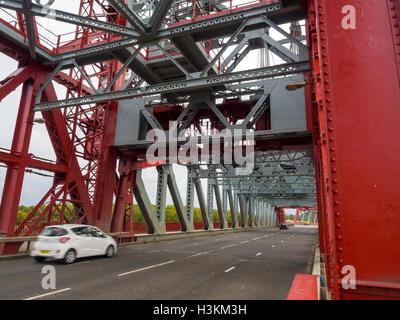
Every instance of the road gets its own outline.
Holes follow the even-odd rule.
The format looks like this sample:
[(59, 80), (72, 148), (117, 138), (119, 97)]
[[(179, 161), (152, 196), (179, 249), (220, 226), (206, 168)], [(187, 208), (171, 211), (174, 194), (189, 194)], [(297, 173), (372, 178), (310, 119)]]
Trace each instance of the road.
[[(309, 272), (312, 249), (317, 233), (317, 228), (296, 228), (286, 231), (274, 229), (257, 229), (249, 231), (216, 235), (137, 245), (120, 249), (114, 258), (108, 259), (102, 257), (79, 260), (74, 264), (68, 266), (56, 261), (49, 261), (43, 264), (37, 263), (32, 259), (25, 259), (0, 262), (0, 299), (48, 299), (63, 300), (108, 299), (185, 300), (189, 299), (198, 300), (244, 300), (248, 299), (261, 300), (286, 299), (295, 274)], [(54, 266), (56, 270), (56, 289), (48, 291), (42, 289), (42, 268), (45, 264)]]

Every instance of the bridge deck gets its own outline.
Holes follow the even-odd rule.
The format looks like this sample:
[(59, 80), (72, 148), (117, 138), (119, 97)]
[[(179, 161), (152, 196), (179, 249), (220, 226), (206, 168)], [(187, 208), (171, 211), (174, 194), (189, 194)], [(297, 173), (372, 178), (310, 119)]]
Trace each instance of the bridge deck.
[[(309, 272), (313, 245), (317, 232), (317, 228), (307, 228), (295, 227), (286, 232), (275, 229), (258, 230), (199, 238), (185, 239), (141, 245), (120, 249), (118, 255), (112, 259), (94, 258), (80, 260), (75, 264), (67, 266), (57, 262), (52, 263), (57, 271), (57, 291), (68, 288), (72, 289), (44, 297), (46, 299), (192, 299), (200, 300), (212, 299), (286, 299), (296, 273), (305, 273)], [(16, 261), (0, 262), (0, 287), (9, 289), (0, 291), (0, 299), (24, 299), (50, 293), (41, 289), (41, 269), (43, 265), (36, 263), (30, 258)]]

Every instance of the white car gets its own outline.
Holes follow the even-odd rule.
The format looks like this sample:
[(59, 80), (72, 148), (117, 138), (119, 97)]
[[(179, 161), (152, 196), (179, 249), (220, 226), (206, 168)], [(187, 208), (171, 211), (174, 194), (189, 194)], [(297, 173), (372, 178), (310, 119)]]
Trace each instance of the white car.
[(42, 262), (47, 258), (52, 258), (62, 260), (67, 264), (71, 264), (78, 258), (103, 255), (110, 258), (114, 256), (117, 251), (117, 245), (115, 240), (111, 237), (107, 235), (97, 228), (92, 226), (71, 224), (70, 225), (47, 226), (39, 236), (32, 248), (30, 255), (35, 258), (38, 262)]

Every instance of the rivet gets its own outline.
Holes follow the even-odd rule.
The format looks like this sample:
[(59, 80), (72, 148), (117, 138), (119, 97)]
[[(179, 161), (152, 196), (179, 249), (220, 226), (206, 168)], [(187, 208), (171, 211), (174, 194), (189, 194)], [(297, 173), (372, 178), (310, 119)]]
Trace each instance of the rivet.
[(340, 247), (339, 246), (338, 251), (342, 252), (344, 250), (342, 249), (344, 248)]
[(335, 214), (337, 218), (338, 217), (341, 215), (340, 212), (336, 212)]

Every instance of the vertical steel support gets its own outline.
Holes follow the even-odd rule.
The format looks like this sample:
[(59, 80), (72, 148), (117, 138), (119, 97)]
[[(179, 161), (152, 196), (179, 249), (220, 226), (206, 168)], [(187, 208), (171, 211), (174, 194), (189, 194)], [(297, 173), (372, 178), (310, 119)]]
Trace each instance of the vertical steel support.
[(194, 182), (199, 203), (203, 221), (204, 229), (207, 230), (213, 230), (214, 228), (213, 229), (212, 216), (210, 220), (208, 213), (208, 208), (205, 199), (203, 189), (201, 182), (201, 180), (196, 178)]
[[(22, 162), (14, 165), (10, 164), (7, 169), (0, 208), (0, 236), (14, 236), (14, 231), (18, 210), (26, 166)], [(12, 145), (12, 152), (21, 156), (21, 158), (28, 158), (29, 146), (31, 138), (34, 115), (32, 111), (35, 99), (34, 94), (34, 80), (27, 80), (23, 85), (18, 114), (14, 134)], [(13, 253), (20, 244), (7, 244), (2, 243), (0, 246), (0, 253), (4, 254)]]
[(247, 206), (246, 206), (248, 214), (249, 220), (249, 225), (250, 227), (254, 227), (254, 206), (253, 199), (249, 197), (247, 200)]
[(209, 178), (207, 184), (207, 211), (208, 221), (210, 221), (210, 223), (212, 226), (214, 221), (213, 216), (214, 200), (214, 196), (213, 179)]
[(247, 225), (248, 221), (248, 217), (246, 207), (246, 202), (244, 197), (242, 194), (238, 194), (239, 204), (240, 208), (241, 216), (242, 227), (245, 227), (249, 226)]
[(186, 203), (186, 213), (188, 220), (192, 223), (194, 223), (193, 219), (194, 209), (194, 199), (195, 195), (194, 188), (195, 183), (194, 182), (195, 178), (193, 178), (193, 174), (192, 176), (194, 170), (193, 166), (188, 166), (187, 169), (188, 173), (187, 178), (187, 182)]
[(240, 213), (239, 206), (239, 196), (237, 192), (234, 192), (234, 209), (237, 219), (237, 227), (240, 227), (241, 221), (241, 217), (239, 220), (239, 211)]
[(161, 234), (165, 232), (165, 228), (161, 225), (156, 216), (153, 210), (152, 205), (149, 198), (144, 185), (142, 178), (142, 170), (138, 170), (136, 173), (136, 184), (134, 188), (134, 195), (140, 209), (144, 218), (149, 234)]
[(219, 187), (217, 183), (216, 182), (213, 186), (216, 200), (218, 213), (220, 222), (220, 229), (226, 229), (227, 227), (227, 221), (223, 211), (223, 207), (222, 203), (221, 194)]
[(231, 215), (232, 223), (232, 228), (237, 228), (238, 226), (238, 221), (237, 210), (234, 203), (234, 200), (231, 188), (230, 189), (230, 185), (227, 191), (228, 198)]
[[(318, 109), (318, 118), (313, 112), (320, 133), (318, 137), (320, 176), (328, 183), (318, 192), (324, 206), (317, 208), (322, 212), (325, 236), (332, 240), (325, 249), (325, 257), (332, 270), (329, 276), (330, 290), (334, 299), (365, 299), (400, 298), (399, 283), (400, 271), (400, 221), (397, 216), (400, 211), (400, 146), (399, 142), (400, 130), (398, 123), (400, 116), (400, 41), (399, 2), (394, 0), (375, 1), (373, 7), (364, 1), (352, 0), (320, 1), (310, 1), (310, 20), (314, 19), (316, 31), (313, 35), (318, 42), (318, 46), (314, 48), (314, 71), (321, 77), (316, 79), (316, 103), (313, 107)], [(356, 289), (344, 290), (340, 284), (346, 274), (344, 266), (354, 266), (356, 273)], [(355, 29), (342, 27), (346, 18), (341, 9), (348, 4), (355, 8)], [(363, 232), (353, 232), (356, 224), (358, 230), (368, 230), (368, 236)]]
[(189, 220), (184, 209), (184, 207), (176, 181), (172, 165), (164, 165), (164, 169), (168, 174), (167, 184), (177, 213), (181, 226), (182, 231), (193, 231), (194, 229), (193, 222)]
[(165, 218), (166, 212), (166, 206), (167, 186), (168, 174), (164, 168), (164, 166), (159, 166), (158, 168), (157, 166), (158, 176), (157, 184), (156, 201), (156, 216), (158, 220), (160, 223), (162, 230), (162, 232), (166, 232), (166, 226), (165, 222), (166, 222)]

